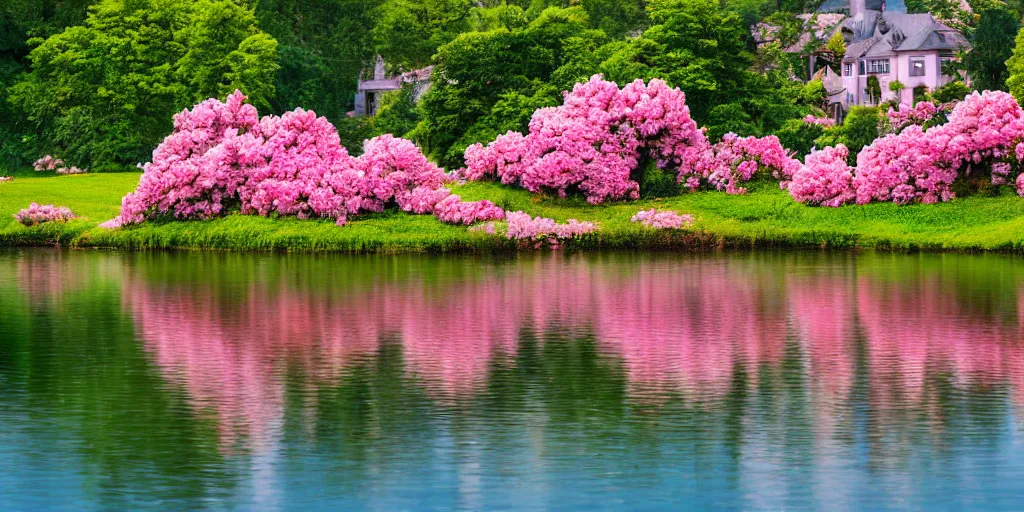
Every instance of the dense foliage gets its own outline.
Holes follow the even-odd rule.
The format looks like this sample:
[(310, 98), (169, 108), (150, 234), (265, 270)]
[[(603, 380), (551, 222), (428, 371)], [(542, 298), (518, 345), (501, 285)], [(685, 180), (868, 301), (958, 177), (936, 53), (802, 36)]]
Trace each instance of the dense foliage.
[(192, 3), (167, 0), (105, 0), (92, 7), (84, 25), (72, 27), (39, 43), (28, 55), (33, 67), (10, 90), (10, 100), (35, 127), (39, 146), (56, 148), (68, 162), (98, 169), (111, 164), (131, 166), (142, 160), (170, 128), (168, 121), (173, 113), (211, 95), (224, 95), (233, 90), (244, 89), (258, 105), (267, 105), (273, 93), (273, 79), (276, 69), (276, 41), (258, 29), (253, 11), (230, 0), (198, 0)]

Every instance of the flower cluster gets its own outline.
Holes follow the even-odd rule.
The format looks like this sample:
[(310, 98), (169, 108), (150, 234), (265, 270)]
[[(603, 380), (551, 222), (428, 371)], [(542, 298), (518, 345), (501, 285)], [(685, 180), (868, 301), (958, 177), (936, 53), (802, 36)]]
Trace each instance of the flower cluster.
[(64, 165), (64, 161), (51, 155), (47, 155), (34, 162), (33, 167), (36, 172), (46, 171), (54, 171)]
[(83, 174), (89, 172), (85, 169), (82, 169), (75, 166), (69, 167), (61, 167), (56, 169), (56, 173), (62, 175)]
[(835, 120), (831, 118), (827, 118), (817, 117), (813, 115), (809, 114), (803, 118), (803, 122), (807, 124), (815, 125), (819, 125), (823, 127), (827, 128), (835, 126)]
[(635, 223), (639, 222), (649, 227), (660, 229), (680, 229), (691, 226), (694, 221), (693, 215), (684, 214), (680, 214), (674, 211), (660, 211), (653, 209), (640, 211), (631, 218), (631, 222)]
[(801, 165), (781, 144), (778, 138), (773, 135), (759, 138), (755, 137), (740, 137), (733, 133), (728, 133), (723, 137), (722, 141), (706, 148), (702, 151), (691, 172), (680, 172), (679, 181), (685, 181), (686, 186), (692, 190), (705, 186), (733, 194), (741, 194), (747, 191), (741, 184), (750, 181), (760, 174), (779, 180), (783, 189)]
[(834, 147), (827, 147), (820, 151), (813, 152), (807, 156), (805, 165), (794, 174), (792, 181), (789, 185), (789, 192), (796, 201), (807, 204), (837, 207), (853, 200), (855, 196), (853, 189), (853, 169), (847, 164), (848, 150), (846, 146), (841, 143)]
[(974, 93), (956, 105), (950, 114), (948, 123), (925, 130), (914, 124), (897, 134), (881, 138), (862, 150), (857, 159), (857, 170), (854, 182), (857, 203), (862, 204), (873, 201), (891, 201), (902, 204), (918, 201), (929, 203), (953, 199), (952, 183), (959, 177), (976, 176), (984, 172), (993, 173), (995, 183), (1013, 181), (1012, 170), (1017, 164), (1016, 146), (1024, 139), (1024, 112), (1014, 98), (1007, 93), (998, 91), (986, 91), (980, 94)]
[(560, 224), (549, 218), (533, 217), (521, 211), (506, 213), (507, 228), (506, 237), (510, 239), (529, 240), (536, 240), (553, 239), (558, 240), (571, 238), (591, 233), (597, 230), (597, 226), (590, 222), (581, 222), (571, 218), (564, 224)]
[(888, 130), (894, 133), (899, 133), (904, 129), (912, 125), (923, 125), (934, 117), (940, 111), (940, 107), (934, 103), (929, 101), (922, 101), (911, 107), (905, 103), (901, 103), (896, 110), (890, 107), (886, 115), (888, 126)]
[(76, 217), (68, 207), (57, 207), (52, 204), (42, 205), (32, 202), (28, 208), (20, 210), (14, 216), (17, 221), (26, 226), (32, 226), (52, 221), (59, 222), (66, 222)]
[(280, 116), (259, 117), (255, 108), (244, 103), (245, 97), (237, 91), (223, 103), (213, 98), (175, 116), (175, 129), (154, 152), (153, 162), (143, 166), (144, 172), (136, 191), (123, 198), (121, 215), (103, 226), (112, 227), (142, 222), (150, 218), (208, 219), (236, 206), (243, 214), (294, 216), (302, 219), (326, 216), (342, 226), (350, 216), (362, 212), (380, 212), (391, 203), (410, 213), (433, 213), (444, 222), (463, 224), (503, 219), (504, 211), (487, 201), (463, 202), (443, 186), (453, 179), (425, 157), (411, 141), (386, 135), (366, 141), (363, 155), (353, 159), (341, 145), (335, 126), (313, 112), (300, 109)]
[(67, 167), (62, 159), (54, 157), (51, 155), (47, 155), (34, 162), (33, 167), (35, 171), (39, 172), (46, 171), (55, 172), (61, 175), (80, 174), (85, 173), (88, 171), (74, 166)]
[(487, 146), (476, 144), (465, 150), (466, 178), (475, 180), (491, 176), (507, 184), (518, 184), (533, 192), (552, 192), (564, 197), (569, 189), (577, 187), (593, 205), (609, 200), (639, 198), (639, 184), (629, 177), (645, 157), (652, 159), (662, 168), (673, 166), (688, 174), (708, 144), (703, 132), (691, 118), (682, 92), (656, 79), (646, 84), (640, 79), (621, 88), (595, 74), (590, 81), (576, 85), (572, 91), (565, 94), (563, 106), (538, 109), (531, 119), (528, 135), (510, 131)]

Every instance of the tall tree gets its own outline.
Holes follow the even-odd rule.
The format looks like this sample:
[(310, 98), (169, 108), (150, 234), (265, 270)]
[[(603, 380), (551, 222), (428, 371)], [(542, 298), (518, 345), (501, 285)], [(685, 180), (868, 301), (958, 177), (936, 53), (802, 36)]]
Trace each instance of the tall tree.
[(55, 151), (70, 163), (98, 168), (109, 165), (125, 166), (146, 160), (156, 143), (171, 130), (173, 113), (211, 96), (224, 96), (237, 88), (248, 94), (255, 105), (266, 107), (274, 91), (273, 78), (276, 71), (276, 40), (258, 29), (253, 11), (232, 0), (104, 0), (92, 8), (83, 26), (71, 27), (40, 42), (30, 55), (32, 69), (11, 88), (11, 101), (25, 114), (40, 136), (39, 151)]
[(1005, 8), (990, 9), (981, 13), (979, 23), (972, 40), (972, 50), (967, 54), (964, 65), (975, 87), (979, 90), (1006, 90), (1008, 74), (1007, 69), (1007, 60), (1012, 56), (1014, 48), (1014, 38), (1021, 26), (1020, 22), (1011, 10)]

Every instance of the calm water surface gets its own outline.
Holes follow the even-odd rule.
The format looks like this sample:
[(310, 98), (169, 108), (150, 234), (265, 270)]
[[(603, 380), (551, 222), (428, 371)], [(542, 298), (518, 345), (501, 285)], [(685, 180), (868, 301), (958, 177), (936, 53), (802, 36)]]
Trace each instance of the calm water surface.
[(1011, 510), (1024, 508), (1024, 260), (999, 256), (838, 254), (596, 255), (547, 254), (509, 259), (143, 254), (25, 250), (0, 253), (0, 510), (502, 510), (652, 509)]

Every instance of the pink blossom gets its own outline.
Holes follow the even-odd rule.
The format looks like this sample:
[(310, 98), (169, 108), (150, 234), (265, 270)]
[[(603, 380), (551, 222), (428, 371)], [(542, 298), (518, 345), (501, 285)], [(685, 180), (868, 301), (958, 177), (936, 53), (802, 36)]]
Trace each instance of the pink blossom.
[(825, 127), (831, 127), (835, 126), (835, 120), (831, 118), (826, 118), (816, 117), (813, 115), (809, 114), (803, 118), (803, 122), (807, 124), (815, 125), (819, 125)]
[(912, 107), (902, 102), (896, 111), (890, 107), (887, 113), (887, 119), (889, 123), (891, 131), (898, 133), (910, 125), (922, 125), (933, 118), (940, 109), (935, 103), (928, 101), (921, 101)]
[(780, 185), (785, 188), (795, 172), (800, 169), (800, 162), (792, 157), (791, 153), (783, 148), (777, 137), (773, 135), (759, 138), (755, 137), (740, 137), (733, 133), (727, 133), (720, 143), (705, 147), (698, 157), (690, 172), (680, 172), (679, 181), (685, 180), (688, 188), (695, 190), (703, 186), (725, 191), (731, 194), (741, 194), (746, 192), (746, 188), (740, 185), (761, 176), (781, 181)]
[(649, 227), (657, 229), (683, 229), (681, 228), (692, 226), (694, 219), (692, 215), (684, 214), (680, 214), (674, 211), (660, 211), (653, 209), (640, 211), (631, 218), (631, 222), (639, 222)]
[(565, 93), (563, 106), (537, 110), (533, 115), (526, 135), (515, 132), (506, 133), (487, 146), (476, 144), (467, 148), (465, 176), (469, 179), (495, 178), (506, 184), (517, 184), (532, 192), (552, 192), (564, 198), (570, 188), (578, 187), (592, 204), (598, 204), (608, 200), (639, 198), (639, 184), (629, 176), (646, 159), (653, 159), (661, 167), (673, 167), (688, 173), (707, 144), (707, 139), (690, 116), (684, 94), (677, 88), (670, 88), (661, 80), (652, 80), (647, 84), (638, 80), (620, 89), (614, 82), (606, 81), (596, 74), (590, 81), (576, 85), (572, 91)]
[(853, 186), (853, 169), (847, 164), (848, 150), (845, 145), (839, 144), (835, 147), (827, 147), (820, 151), (814, 152), (807, 156), (805, 165), (794, 175), (789, 187), (789, 192), (796, 201), (812, 205), (817, 205), (837, 207), (854, 200), (856, 196)]
[(28, 208), (18, 211), (14, 216), (16, 220), (26, 226), (33, 226), (52, 221), (57, 222), (66, 222), (76, 217), (68, 207), (57, 207), (52, 204), (42, 205), (32, 202)]
[(506, 237), (511, 239), (541, 240), (546, 238), (561, 239), (568, 239), (597, 231), (597, 226), (590, 222), (581, 222), (571, 218), (564, 224), (560, 224), (549, 218), (533, 217), (521, 211), (516, 212), (506, 212), (507, 229)]
[(1000, 164), (1010, 158), (1024, 153), (1017, 148), (1024, 139), (1024, 112), (1014, 98), (1007, 93), (998, 91), (986, 91), (972, 94), (953, 108), (947, 123), (925, 130), (914, 124), (897, 134), (878, 139), (858, 154), (854, 183), (859, 204), (875, 201), (891, 201), (901, 204), (919, 201), (926, 204), (953, 199), (952, 183), (958, 178), (996, 169), (995, 182), (1010, 182), (1013, 178), (1014, 165), (1010, 169)]
[(34, 170), (38, 172), (45, 171), (54, 171), (64, 165), (64, 161), (51, 155), (46, 155), (33, 163)]

